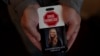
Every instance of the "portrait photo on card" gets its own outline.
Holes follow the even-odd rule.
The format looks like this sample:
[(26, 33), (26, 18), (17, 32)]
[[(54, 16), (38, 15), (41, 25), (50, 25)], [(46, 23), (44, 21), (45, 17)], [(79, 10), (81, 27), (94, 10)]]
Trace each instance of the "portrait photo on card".
[(63, 29), (60, 27), (56, 27), (54, 28), (50, 28), (46, 29), (45, 34), (45, 40), (46, 48), (51, 48), (60, 47), (64, 45), (64, 36)]

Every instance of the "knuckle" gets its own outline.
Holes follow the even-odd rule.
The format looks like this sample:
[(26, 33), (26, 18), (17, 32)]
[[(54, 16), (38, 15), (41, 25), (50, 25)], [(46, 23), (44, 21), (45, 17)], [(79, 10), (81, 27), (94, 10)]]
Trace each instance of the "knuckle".
[(79, 25), (79, 22), (74, 22), (74, 25)]
[(81, 19), (80, 18), (73, 23), (76, 25), (80, 25), (81, 23)]
[(28, 24), (27, 20), (23, 19), (21, 21), (21, 26), (25, 28), (28, 28), (29, 26), (29, 22)]

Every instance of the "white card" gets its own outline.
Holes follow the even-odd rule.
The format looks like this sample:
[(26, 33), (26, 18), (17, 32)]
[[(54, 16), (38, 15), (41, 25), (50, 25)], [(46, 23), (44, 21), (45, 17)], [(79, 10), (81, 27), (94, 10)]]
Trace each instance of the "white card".
[[(38, 12), (39, 20), (39, 29), (49, 28), (54, 27), (65, 26), (62, 15), (62, 6), (60, 5), (56, 5), (54, 6), (42, 7), (38, 8)], [(50, 9), (51, 9), (51, 10), (50, 11)]]

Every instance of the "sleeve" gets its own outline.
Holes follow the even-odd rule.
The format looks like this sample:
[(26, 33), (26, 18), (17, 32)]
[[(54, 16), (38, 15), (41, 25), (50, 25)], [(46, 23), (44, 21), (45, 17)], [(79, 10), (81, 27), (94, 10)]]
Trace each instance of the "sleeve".
[(11, 5), (18, 15), (19, 17), (23, 15), (22, 14), (24, 10), (28, 5), (34, 4), (38, 1), (34, 0), (9, 0), (8, 3), (9, 1), (9, 5)]
[(82, 6), (83, 0), (60, 0), (60, 2), (73, 8), (79, 13), (80, 13), (80, 10)]

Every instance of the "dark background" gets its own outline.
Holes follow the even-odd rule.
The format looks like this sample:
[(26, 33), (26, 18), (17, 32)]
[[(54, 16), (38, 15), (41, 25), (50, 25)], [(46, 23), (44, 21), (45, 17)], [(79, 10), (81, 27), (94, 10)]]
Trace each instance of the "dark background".
[[(67, 56), (91, 56), (91, 55), (95, 56), (99, 56), (99, 46), (100, 38), (99, 40), (100, 36), (100, 32), (99, 34), (100, 30), (100, 13), (98, 12), (99, 13), (95, 12), (97, 13), (91, 15), (87, 17), (86, 16), (87, 15), (85, 12), (85, 17), (84, 18), (84, 13), (82, 14), (82, 18), (81, 27), (78, 35), (76, 40), (74, 44), (67, 54), (69, 55)], [(0, 0), (0, 44), (1, 42), (0, 49), (0, 56), (29, 56), (29, 54), (25, 48), (23, 43), (22, 42), (21, 38), (12, 22), (11, 21), (8, 13), (6, 4), (5, 4)], [(90, 10), (93, 8), (95, 7), (90, 7), (92, 8)]]
[(26, 50), (23, 43), (22, 42), (21, 38), (17, 31), (15, 27), (11, 21), (8, 13), (6, 4), (5, 4), (0, 0), (0, 44), (1, 42), (0, 47), (0, 56), (29, 56), (29, 54)]

